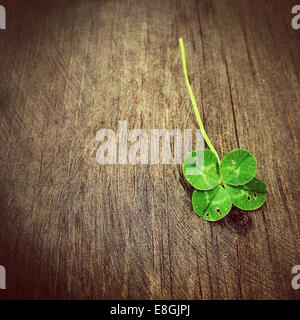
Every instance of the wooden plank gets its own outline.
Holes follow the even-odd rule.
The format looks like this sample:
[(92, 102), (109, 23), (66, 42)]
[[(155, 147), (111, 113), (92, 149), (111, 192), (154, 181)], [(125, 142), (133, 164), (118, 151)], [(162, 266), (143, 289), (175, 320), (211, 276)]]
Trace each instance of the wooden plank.
[[(0, 69), (2, 76), (0, 82), (0, 164), (0, 264), (7, 269), (7, 290), (0, 293), (5, 298), (160, 299), (299, 299), (299, 292), (291, 287), (291, 267), (300, 263), (299, 242), (299, 115), (300, 95), (299, 32), (290, 28), (292, 2), (232, 0), (139, 1), (135, 0), (94, 1), (90, 0), (16, 1), (3, 1), (8, 17), (7, 31), (0, 30)], [(139, 128), (196, 129), (197, 125), (184, 83), (178, 44), (179, 35), (184, 38), (191, 81), (208, 134), (221, 156), (238, 147), (251, 151), (258, 160), (258, 175), (269, 184), (268, 200), (261, 209), (251, 213), (235, 210), (219, 223), (207, 223), (193, 213), (191, 202), (192, 189), (184, 179), (179, 165), (100, 165), (95, 158), (100, 143), (96, 141), (96, 132), (104, 127), (117, 131), (119, 120), (128, 121), (128, 130)]]

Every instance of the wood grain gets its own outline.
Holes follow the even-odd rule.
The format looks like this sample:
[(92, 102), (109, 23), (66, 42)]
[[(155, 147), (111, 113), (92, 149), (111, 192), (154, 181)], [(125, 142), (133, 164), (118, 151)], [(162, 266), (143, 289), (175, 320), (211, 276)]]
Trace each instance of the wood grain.
[[(0, 262), (7, 270), (7, 290), (0, 292), (2, 298), (91, 299), (300, 299), (300, 292), (291, 288), (292, 266), (300, 264), (299, 211), (299, 181), (300, 31), (292, 30), (291, 23), (293, 1), (201, 0), (121, 0), (101, 1), (91, 0), (13, 1), (1, 1), (7, 12), (7, 31), (0, 30), (0, 147)], [(235, 210), (219, 223), (207, 223), (193, 213), (191, 201), (192, 188), (185, 182), (179, 165), (99, 165), (95, 158), (100, 143), (96, 141), (96, 132), (102, 128), (117, 129), (118, 120), (128, 120), (128, 130), (135, 128), (197, 128), (196, 122), (183, 79), (178, 41), (179, 36), (184, 37), (191, 80), (207, 132), (221, 156), (238, 147), (248, 149), (258, 160), (258, 176), (267, 182), (269, 189), (266, 203), (261, 209), (250, 213)]]

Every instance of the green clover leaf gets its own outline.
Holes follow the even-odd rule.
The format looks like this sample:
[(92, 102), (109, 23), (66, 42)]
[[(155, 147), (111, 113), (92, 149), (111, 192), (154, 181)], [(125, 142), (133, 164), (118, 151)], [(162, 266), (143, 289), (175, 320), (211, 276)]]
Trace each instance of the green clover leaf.
[(206, 220), (211, 221), (216, 221), (221, 219), (228, 214), (232, 207), (232, 203), (230, 198), (224, 188), (219, 185), (212, 190), (206, 191), (202, 191), (194, 190), (192, 198), (192, 202), (194, 210), (199, 216)]
[(242, 149), (238, 149), (227, 153), (221, 161), (216, 151), (207, 135), (203, 125), (192, 89), (189, 82), (183, 41), (180, 37), (179, 42), (181, 50), (184, 77), (198, 124), (206, 143), (210, 150), (201, 149), (190, 152), (187, 156), (183, 164), (183, 173), (187, 181), (195, 188), (192, 198), (194, 212), (204, 219), (210, 221), (216, 221), (225, 217), (231, 210), (232, 204), (241, 209), (246, 210), (253, 210), (262, 206), (266, 199), (267, 185), (262, 181), (254, 177), (256, 172), (257, 163), (255, 157), (248, 151)]
[(226, 185), (225, 188), (231, 199), (233, 204), (237, 207), (244, 210), (254, 210), (262, 206), (265, 201), (266, 197), (267, 190), (267, 186), (264, 182), (259, 179), (254, 177), (251, 181), (244, 185), (240, 186), (234, 186)]
[(256, 160), (253, 155), (249, 152), (242, 149), (238, 149), (227, 153), (221, 161), (220, 166), (220, 175), (221, 179), (224, 183), (236, 186), (242, 185), (252, 180), (256, 172), (256, 167), (257, 165)]
[(190, 184), (195, 188), (201, 190), (209, 190), (214, 188), (220, 183), (220, 178), (217, 172), (218, 162), (216, 155), (212, 151), (203, 149), (198, 149), (200, 150), (193, 151), (188, 154), (184, 162), (183, 166), (183, 170), (185, 177)]

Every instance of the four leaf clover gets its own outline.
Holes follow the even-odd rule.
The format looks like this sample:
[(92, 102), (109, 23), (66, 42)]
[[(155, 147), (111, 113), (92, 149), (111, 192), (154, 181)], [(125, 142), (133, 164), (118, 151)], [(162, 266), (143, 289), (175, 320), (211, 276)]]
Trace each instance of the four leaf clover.
[(238, 149), (227, 153), (219, 163), (217, 156), (213, 151), (202, 149), (188, 153), (183, 165), (183, 173), (187, 181), (195, 188), (192, 198), (193, 209), (202, 218), (209, 221), (216, 221), (225, 217), (231, 210), (232, 204), (241, 209), (246, 210), (253, 210), (259, 208), (264, 202), (266, 198), (267, 187), (265, 183), (259, 179), (255, 177), (257, 163), (253, 155), (249, 152), (242, 149)]
[(210, 150), (202, 149), (190, 152), (185, 159), (183, 166), (183, 173), (188, 182), (195, 188), (192, 198), (193, 209), (202, 218), (209, 221), (216, 221), (222, 219), (230, 212), (232, 205), (244, 210), (253, 210), (262, 206), (266, 198), (267, 186), (264, 182), (255, 177), (257, 163), (255, 157), (249, 152), (242, 149), (238, 149), (227, 153), (221, 161), (216, 151), (207, 135), (202, 122), (197, 105), (188, 77), (185, 51), (182, 37), (179, 41), (181, 52), (183, 70), (185, 81), (197, 121), (205, 141)]

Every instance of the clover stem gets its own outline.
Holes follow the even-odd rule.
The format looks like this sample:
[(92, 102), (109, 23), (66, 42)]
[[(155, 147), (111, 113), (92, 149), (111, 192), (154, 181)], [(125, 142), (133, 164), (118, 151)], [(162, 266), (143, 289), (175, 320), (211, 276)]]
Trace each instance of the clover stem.
[(186, 63), (186, 58), (184, 45), (183, 40), (182, 38), (179, 38), (179, 42), (181, 51), (182, 63), (186, 86), (191, 100), (196, 118), (197, 121), (202, 134), (206, 143), (211, 151), (214, 152), (217, 157), (219, 163), (220, 163), (220, 159), (217, 152), (213, 146), (205, 131), (203, 123), (200, 116), (196, 101), (190, 84), (189, 81)]

